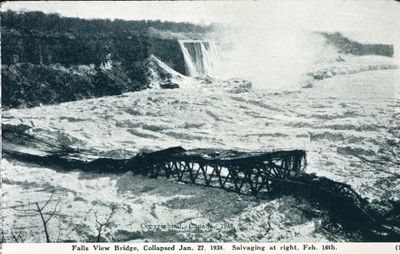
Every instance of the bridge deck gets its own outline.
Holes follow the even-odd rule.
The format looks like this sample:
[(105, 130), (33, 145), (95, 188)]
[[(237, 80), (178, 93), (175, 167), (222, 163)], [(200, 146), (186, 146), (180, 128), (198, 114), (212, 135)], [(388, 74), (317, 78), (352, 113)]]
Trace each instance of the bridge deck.
[(302, 150), (250, 153), (227, 150), (199, 149), (191, 150), (185, 150), (180, 147), (176, 147), (151, 153), (140, 155), (132, 162), (134, 172), (152, 177), (161, 177), (174, 178), (179, 181), (208, 186), (216, 187), (243, 194), (251, 194), (256, 196), (261, 192), (270, 192), (273, 188), (273, 184), (274, 180), (300, 175), (303, 172), (306, 165), (306, 153)]

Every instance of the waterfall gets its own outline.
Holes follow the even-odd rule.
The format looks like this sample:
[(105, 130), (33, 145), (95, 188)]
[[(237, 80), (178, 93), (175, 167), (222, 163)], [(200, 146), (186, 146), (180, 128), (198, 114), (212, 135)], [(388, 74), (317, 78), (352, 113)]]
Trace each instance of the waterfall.
[(185, 63), (186, 74), (190, 76), (196, 77), (213, 76), (213, 68), (219, 63), (220, 59), (219, 53), (217, 48), (214, 42), (209, 41), (191, 40), (179, 40), (179, 42), (183, 55)]

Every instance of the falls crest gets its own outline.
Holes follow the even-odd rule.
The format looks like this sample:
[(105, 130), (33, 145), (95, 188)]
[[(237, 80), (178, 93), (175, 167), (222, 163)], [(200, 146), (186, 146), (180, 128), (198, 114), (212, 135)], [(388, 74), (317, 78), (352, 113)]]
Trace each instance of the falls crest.
[(219, 53), (215, 43), (210, 41), (190, 40), (179, 40), (179, 44), (184, 58), (185, 63), (186, 75), (196, 77), (213, 76), (213, 70), (220, 61)]

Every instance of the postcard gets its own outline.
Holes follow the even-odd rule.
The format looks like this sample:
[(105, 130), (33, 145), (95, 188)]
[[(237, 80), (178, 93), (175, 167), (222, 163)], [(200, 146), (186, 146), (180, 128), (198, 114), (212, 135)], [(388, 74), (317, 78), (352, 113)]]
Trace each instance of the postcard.
[(1, 4), (2, 150), (1, 167), (1, 253), (325, 253), (400, 253), (400, 18), (400, 3), (395, 1), (296, 1), (8, 1)]

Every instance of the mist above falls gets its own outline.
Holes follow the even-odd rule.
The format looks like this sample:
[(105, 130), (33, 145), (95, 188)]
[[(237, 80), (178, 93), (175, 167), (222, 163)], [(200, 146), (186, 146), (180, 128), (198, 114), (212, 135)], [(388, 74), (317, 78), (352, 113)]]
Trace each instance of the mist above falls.
[(254, 87), (265, 89), (282, 89), (297, 88), (303, 85), (307, 78), (306, 74), (315, 64), (335, 61), (339, 52), (332, 46), (326, 44), (326, 38), (314, 32), (340, 33), (347, 37), (363, 44), (368, 43), (377, 44), (381, 43), (394, 45), (395, 58), (399, 59), (400, 46), (398, 24), (396, 17), (397, 6), (393, 6), (376, 1), (361, 4), (352, 2), (316, 1), (305, 2), (289, 1), (277, 2), (264, 2), (234, 3), (228, 6), (224, 6), (221, 19), (223, 24), (216, 27), (215, 34), (211, 35), (214, 40), (222, 42), (220, 54), (222, 58), (221, 63), (215, 72), (222, 78), (230, 78), (235, 77), (247, 79), (253, 82)]
[(239, 31), (227, 37), (230, 45), (225, 48), (221, 47), (221, 53), (222, 59), (217, 72), (220, 78), (230, 78), (235, 77), (250, 80), (256, 88), (273, 89), (296, 87), (306, 79), (306, 74), (316, 62), (327, 61), (335, 56), (334, 50), (325, 46), (323, 38), (307, 31), (277, 31), (272, 29), (268, 31), (254, 33), (250, 34), (245, 31)]
[(222, 79), (239, 78), (249, 80), (258, 88), (266, 88), (270, 89), (286, 87), (287, 88), (299, 84), (305, 79), (305, 75), (316, 62), (328, 61), (336, 56), (335, 52), (332, 47), (326, 47), (324, 37), (311, 32), (301, 31), (293, 31), (285, 33), (270, 31), (266, 33), (246, 34), (246, 30), (237, 30), (225, 29), (223, 32), (203, 40), (178, 40), (185, 64), (186, 75), (194, 77), (205, 77), (209, 76)]
[[(354, 34), (337, 32), (314, 31), (303, 29), (287, 29), (259, 26), (255, 30), (239, 28), (219, 29), (214, 35), (214, 40), (218, 40), (220, 60), (215, 66), (213, 72), (217, 77), (222, 79), (239, 78), (251, 81), (255, 88), (273, 90), (291, 90), (310, 85), (313, 79), (321, 79), (321, 77), (315, 77), (315, 73), (326, 71), (328, 77), (339, 73), (353, 73), (368, 70), (394, 68), (399, 65), (395, 44), (387, 43), (383, 40), (376, 43), (359, 41), (353, 38)], [(328, 73), (330, 68), (333, 73)]]

